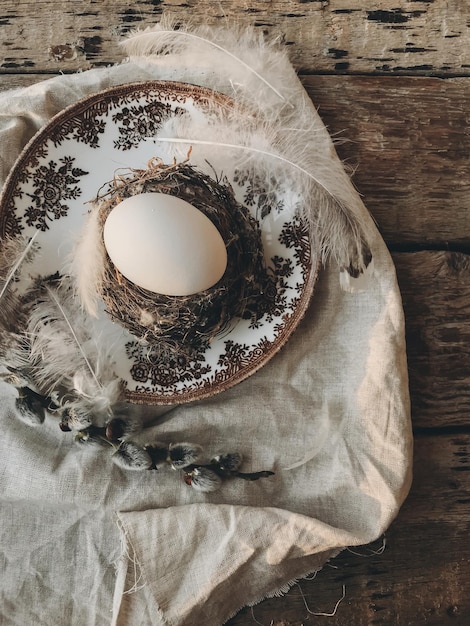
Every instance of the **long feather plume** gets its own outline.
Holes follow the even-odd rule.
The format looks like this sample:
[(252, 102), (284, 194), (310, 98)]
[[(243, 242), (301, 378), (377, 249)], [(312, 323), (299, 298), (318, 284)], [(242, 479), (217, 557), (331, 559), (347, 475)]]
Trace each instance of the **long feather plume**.
[(30, 254), (34, 243), (37, 236), (40, 231), (38, 229), (26, 244), (22, 238), (14, 238), (2, 243), (2, 254), (0, 272), (2, 276), (6, 266), (8, 270), (4, 279), (1, 279), (2, 286), (0, 290), (0, 300), (3, 298), (12, 281), (21, 265), (27, 258)]
[(30, 304), (21, 297), (17, 285), (25, 269), (39, 251), (35, 243), (39, 230), (29, 240), (22, 237), (6, 238), (1, 242), (0, 251), (0, 326), (3, 330), (0, 337), (0, 353), (4, 355), (6, 347), (11, 341), (9, 334), (19, 332)]
[(77, 333), (72, 325), (72, 323), (59, 299), (57, 292), (54, 292), (50, 287), (46, 285), (45, 288), (51, 300), (58, 310), (65, 324), (66, 330), (66, 335), (69, 334), (72, 341), (82, 358), (84, 364), (95, 384), (97, 389), (101, 390), (102, 386), (88, 357), (78, 337)]
[[(22, 359), (17, 360), (25, 345), (23, 331), (30, 312), (34, 304), (34, 300), (24, 296), (23, 290), (18, 288), (19, 281), (24, 279), (27, 274), (26, 269), (39, 250), (35, 242), (39, 230), (30, 240), (23, 237), (7, 237), (1, 242), (0, 251), (0, 281), (1, 287), (0, 294), (0, 366), (3, 371), (2, 377), (8, 380), (12, 377), (20, 386), (25, 385), (28, 376), (18, 372), (17, 367), (22, 365)], [(12, 374), (11, 367), (16, 373)]]
[(156, 26), (133, 32), (130, 37), (120, 43), (132, 60), (136, 58), (151, 59), (157, 57), (161, 67), (174, 67), (176, 58), (178, 68), (188, 67), (188, 76), (179, 79), (190, 83), (194, 81), (194, 74), (200, 70), (201, 79), (198, 83), (218, 91), (232, 95), (248, 103), (256, 103), (259, 98), (263, 100), (265, 107), (284, 105), (288, 102), (292, 85), (285, 82), (285, 70), (290, 64), (277, 39), (267, 40), (263, 33), (251, 27), (232, 24), (229, 28), (183, 24), (174, 20), (171, 16), (165, 15)]
[[(159, 136), (152, 140), (159, 142), (178, 144), (203, 146), (217, 149), (220, 148), (237, 151), (243, 151), (259, 157), (266, 157), (269, 159), (274, 159), (287, 166), (296, 170), (310, 179), (315, 184), (322, 188), (327, 194), (331, 193), (324, 180), (320, 177), (309, 171), (296, 162), (291, 160), (285, 156), (283, 154), (249, 145), (222, 142), (190, 138), (168, 137)], [(352, 225), (352, 217), (348, 216), (349, 223)], [(331, 194), (333, 198), (335, 194)]]
[(78, 305), (71, 289), (53, 280), (51, 284), (43, 284), (39, 287), (35, 305), (30, 315), (26, 334), (28, 343), (24, 356), (24, 368), (29, 370), (37, 386), (45, 395), (52, 396), (56, 395), (67, 397), (67, 402), (87, 410), (105, 413), (117, 402), (121, 399), (121, 384), (114, 372), (112, 354), (112, 346), (106, 341), (100, 341), (101, 337), (95, 333), (88, 317), (83, 313)]
[[(160, 25), (160, 27), (150, 32), (143, 32), (135, 35), (133, 39), (133, 45), (139, 40), (140, 47), (146, 50), (145, 54), (154, 53), (159, 49), (167, 49), (170, 43), (173, 49), (179, 48), (179, 55), (186, 46), (185, 41), (179, 42), (174, 40), (179, 38), (183, 39), (187, 38), (200, 44), (216, 49), (226, 55), (233, 61), (238, 64), (247, 71), (251, 73), (277, 95), (281, 101), (285, 101), (285, 98), (280, 91), (265, 78), (253, 67), (238, 56), (232, 53), (225, 45), (221, 45), (207, 36), (186, 30), (181, 29), (177, 30), (171, 29), (166, 29)], [(152, 33), (158, 33), (158, 45), (155, 44), (155, 39)]]
[(294, 210), (306, 220), (310, 227), (312, 238), (323, 261), (333, 258), (342, 270), (350, 270), (359, 274), (364, 271), (368, 263), (368, 233), (370, 229), (370, 219), (339, 160), (332, 158), (332, 144), (322, 134), (313, 129), (286, 132), (270, 122), (250, 124), (246, 117), (233, 115), (230, 120), (210, 118), (205, 125), (198, 119), (195, 123), (188, 117), (172, 121), (167, 133), (151, 138), (158, 143), (184, 146), (185, 153), (190, 145), (192, 149), (191, 158), (200, 163), (206, 161), (217, 164), (218, 169), (229, 175), (236, 170), (251, 170), (266, 186), (273, 185), (272, 191), (291, 189), (297, 198)]
[(189, 70), (196, 73), (199, 84), (232, 96), (235, 106), (231, 112), (215, 105), (202, 120), (199, 115), (194, 121), (183, 115), (166, 126), (154, 140), (163, 143), (184, 144), (185, 153), (192, 146), (192, 159), (199, 165), (206, 160), (217, 164), (219, 170), (228, 173), (226, 164), (233, 162), (252, 169), (269, 181), (276, 177), (281, 184), (290, 179), (297, 188), (300, 200), (298, 208), (308, 220), (316, 240), (320, 242), (320, 252), (323, 259), (332, 258), (338, 263), (343, 279), (340, 283), (345, 290), (352, 290), (351, 279), (363, 274), (370, 264), (371, 254), (369, 244), (372, 222), (335, 151), (334, 144), (298, 78), (284, 50), (275, 42), (268, 42), (252, 28), (234, 29), (203, 27), (176, 27), (169, 21), (162, 21), (157, 27), (136, 33), (124, 42), (123, 46), (132, 58), (140, 56), (164, 69), (171, 65), (184, 66), (186, 58)]
[(71, 277), (77, 297), (84, 310), (94, 317), (98, 317), (98, 298), (104, 278), (105, 256), (99, 221), (99, 207), (96, 203), (92, 203), (79, 237), (64, 269), (65, 273)]

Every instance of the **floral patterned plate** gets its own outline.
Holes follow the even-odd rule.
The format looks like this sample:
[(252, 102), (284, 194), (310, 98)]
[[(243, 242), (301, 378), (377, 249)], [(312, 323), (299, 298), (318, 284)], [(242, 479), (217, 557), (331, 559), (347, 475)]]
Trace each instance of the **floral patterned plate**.
[[(147, 139), (164, 132), (164, 125), (179, 115), (203, 116), (216, 107), (228, 109), (234, 104), (228, 97), (207, 89), (183, 83), (154, 81), (118, 86), (93, 95), (65, 109), (40, 130), (23, 151), (7, 179), (0, 202), (0, 235), (31, 237), (34, 233), (41, 252), (34, 261), (34, 276), (45, 276), (62, 271), (87, 212), (87, 203), (122, 169), (145, 169), (151, 158), (171, 159), (167, 148)], [(256, 324), (249, 320), (234, 319), (231, 328), (213, 340), (209, 347), (189, 360), (182, 358), (166, 360), (152, 359), (149, 349), (124, 329), (118, 329), (119, 339), (116, 344), (116, 327), (102, 310), (99, 322), (103, 340), (109, 335), (115, 346), (115, 372), (124, 382), (128, 401), (152, 404), (175, 404), (203, 398), (225, 390), (250, 376), (272, 358), (286, 342), (300, 321), (310, 301), (317, 273), (318, 260), (311, 248), (307, 227), (293, 212), (292, 204), (299, 201), (294, 190), (275, 189), (267, 194), (263, 180), (245, 171), (221, 169), (222, 159), (215, 159), (218, 168), (203, 162), (193, 163), (208, 173), (229, 180), (238, 201), (247, 206), (259, 224), (266, 262), (276, 278), (276, 292), (272, 307)]]

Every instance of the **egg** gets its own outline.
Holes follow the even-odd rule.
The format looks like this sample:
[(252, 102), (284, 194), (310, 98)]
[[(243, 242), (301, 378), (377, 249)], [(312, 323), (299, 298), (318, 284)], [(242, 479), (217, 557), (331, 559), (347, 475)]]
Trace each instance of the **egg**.
[(112, 209), (105, 221), (103, 232), (104, 245), (113, 264), (127, 279), (140, 287), (155, 293), (173, 296), (187, 296), (208, 289), (220, 280), (227, 266), (227, 251), (222, 237), (216, 227), (206, 215), (189, 203), (177, 197), (161, 193), (141, 193), (123, 200)]

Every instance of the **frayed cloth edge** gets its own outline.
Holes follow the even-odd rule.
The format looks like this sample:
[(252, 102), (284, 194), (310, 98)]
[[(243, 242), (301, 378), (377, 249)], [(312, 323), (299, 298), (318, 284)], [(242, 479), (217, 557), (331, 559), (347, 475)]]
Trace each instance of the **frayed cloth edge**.
[[(111, 626), (123, 626), (126, 624), (121, 620), (126, 618), (126, 608), (123, 603), (126, 596), (137, 592), (143, 589), (147, 586), (147, 581), (145, 580), (144, 571), (137, 557), (136, 552), (128, 535), (128, 531), (124, 522), (118, 514), (116, 514), (116, 524), (120, 533), (121, 547), (121, 554), (115, 562), (116, 575), (116, 579), (113, 598)], [(155, 607), (155, 611), (160, 621), (162, 626), (167, 626), (168, 623), (157, 604)], [(130, 587), (126, 589), (126, 584), (129, 580), (129, 570), (131, 564), (132, 578), (132, 583)]]
[(288, 593), (294, 585), (296, 585), (301, 580), (312, 574), (316, 574), (322, 570), (324, 566), (346, 549), (346, 547), (341, 548), (333, 551), (330, 557), (326, 560), (324, 564), (308, 570), (304, 573), (288, 581), (281, 586), (252, 601), (246, 603), (230, 614), (221, 625), (222, 626), (225, 624), (242, 610), (246, 607), (253, 607), (268, 599), (276, 597), (282, 597)]

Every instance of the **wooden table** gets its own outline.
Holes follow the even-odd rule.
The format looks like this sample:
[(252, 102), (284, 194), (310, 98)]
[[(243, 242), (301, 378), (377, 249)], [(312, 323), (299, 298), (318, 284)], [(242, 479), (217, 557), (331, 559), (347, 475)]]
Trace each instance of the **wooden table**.
[[(298, 626), (311, 623), (356, 626), (379, 624), (404, 626), (470, 624), (470, 291), (470, 131), (470, 7), (462, 0), (380, 0), (374, 4), (357, 0), (134, 0), (2, 0), (0, 15), (0, 89), (31, 84), (60, 72), (73, 72), (120, 61), (119, 39), (133, 28), (157, 23), (164, 11), (183, 21), (218, 23), (226, 18), (244, 24), (253, 24), (270, 35), (279, 35), (330, 132), (344, 141), (338, 144), (338, 153), (353, 170), (353, 178), (392, 253), (396, 265), (406, 315), (412, 415), (415, 438), (414, 481), (410, 495), (383, 541), (341, 554), (312, 580), (301, 580), (285, 597), (266, 600), (252, 609), (243, 609), (228, 625)], [(345, 585), (345, 597), (335, 610)], [(335, 613), (331, 616), (314, 616), (318, 613)]]

